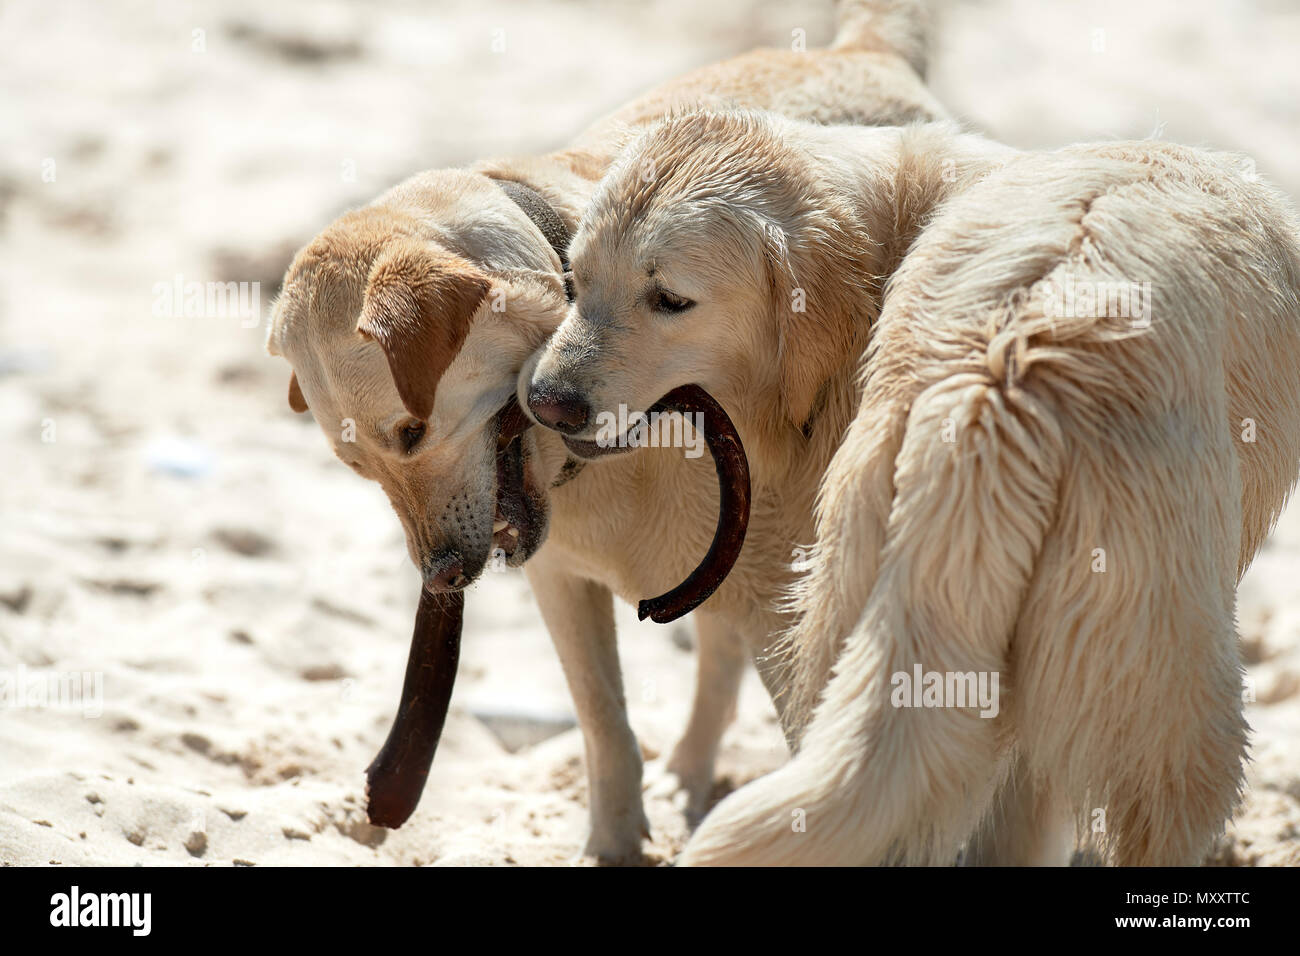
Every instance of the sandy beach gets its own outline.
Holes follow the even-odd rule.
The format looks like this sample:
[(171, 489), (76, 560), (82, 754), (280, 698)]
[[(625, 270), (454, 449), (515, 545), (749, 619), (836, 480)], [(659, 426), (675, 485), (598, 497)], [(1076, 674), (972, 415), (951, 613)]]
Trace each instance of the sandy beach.
[[(363, 771), (385, 738), (399, 694), (419, 582), (384, 494), (336, 461), (312, 420), (286, 406), (287, 363), (264, 354), (266, 311), (293, 252), (337, 215), (418, 170), (559, 147), (593, 119), (663, 78), (762, 44), (785, 46), (798, 28), (816, 45), (830, 36), (830, 3), (815, 0), (613, 3), (579, 0), (173, 3), (164, 5), (14, 0), (0, 8), (0, 746), (0, 863), (7, 865), (561, 865), (581, 862), (586, 794), (581, 738), (557, 659), (523, 575), (492, 571), (469, 591), (460, 675), (441, 747), (420, 809), (399, 832), (370, 827), (363, 812)], [(938, 0), (930, 79), (937, 95), (970, 126), (1024, 149), (1145, 135), (1250, 153), (1261, 175), (1300, 196), (1300, 9), (1285, 0), (1040, 3), (1031, 0)], [(1213, 862), (1228, 865), (1300, 865), (1300, 508), (1291, 507), (1240, 587), (1238, 612), (1254, 732), (1248, 793)], [(670, 863), (689, 833), (660, 764), (686, 722), (694, 680), (693, 627), (637, 623), (632, 607), (619, 606), (620, 645), (632, 721), (647, 760), (648, 864)], [(771, 704), (752, 671), (720, 756), (718, 796), (779, 765), (787, 755)], [(190, 282), (245, 284), (223, 305), (188, 301)]]

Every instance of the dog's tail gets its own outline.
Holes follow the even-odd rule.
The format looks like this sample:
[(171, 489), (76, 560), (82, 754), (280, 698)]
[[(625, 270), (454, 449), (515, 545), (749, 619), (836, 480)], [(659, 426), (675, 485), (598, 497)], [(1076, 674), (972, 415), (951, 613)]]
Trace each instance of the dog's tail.
[[(987, 376), (968, 372), (939, 381), (920, 392), (895, 441), (894, 491), (875, 582), (848, 636), (798, 752), (785, 767), (738, 790), (714, 809), (686, 847), (681, 863), (754, 865), (949, 863), (998, 785), (998, 674), (1004, 669), (1009, 639), (1037, 554), (1054, 514), (1057, 475), (1064, 459), (1062, 435), (1054, 416), (1028, 393), (1008, 394)], [(876, 508), (870, 488), (841, 483), (844, 510)], [(939, 689), (962, 686), (960, 702), (931, 700), (936, 674)], [(819, 558), (853, 564), (856, 554), (848, 549)]]
[(930, 14), (928, 0), (835, 0), (836, 32), (830, 49), (892, 52), (907, 61), (921, 78), (925, 78), (928, 58), (928, 41)]

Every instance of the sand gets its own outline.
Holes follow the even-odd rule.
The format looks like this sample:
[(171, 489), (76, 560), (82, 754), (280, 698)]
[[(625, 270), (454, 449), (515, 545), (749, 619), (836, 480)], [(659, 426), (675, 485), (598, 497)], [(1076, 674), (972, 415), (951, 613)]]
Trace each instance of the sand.
[[(0, 862), (13, 865), (564, 864), (580, 861), (586, 794), (581, 741), (559, 667), (522, 574), (490, 573), (469, 593), (460, 683), (423, 804), (400, 832), (370, 828), (361, 807), (364, 769), (384, 739), (398, 696), (419, 581), (383, 493), (334, 460), (313, 422), (286, 407), (287, 366), (263, 355), (264, 313), (292, 252), (337, 214), (416, 170), (559, 146), (588, 120), (662, 78), (761, 43), (784, 44), (798, 27), (815, 43), (829, 34), (829, 3), (666, 0), (626, 6), (588, 2), (233, 2), (126, 6), (16, 0), (0, 12), (0, 604)], [(1049, 5), (1022, 0), (943, 4), (934, 46), (934, 88), (969, 123), (1020, 147), (1149, 135), (1252, 152), (1263, 174), (1297, 193), (1300, 18), (1285, 2), (1240, 2), (1240, 23), (1209, 1)], [(1247, 798), (1216, 859), (1229, 864), (1300, 864), (1300, 511), (1290, 511), (1241, 586), (1239, 617), (1256, 698), (1247, 710), (1256, 735)], [(621, 606), (620, 635), (632, 721), (646, 751), (651, 863), (670, 861), (688, 835), (659, 763), (684, 724), (694, 678), (691, 627), (640, 624)], [(769, 702), (751, 673), (721, 753), (719, 794), (780, 764), (785, 753)], [(260, 282), (248, 309), (187, 310), (168, 295), (179, 282)]]

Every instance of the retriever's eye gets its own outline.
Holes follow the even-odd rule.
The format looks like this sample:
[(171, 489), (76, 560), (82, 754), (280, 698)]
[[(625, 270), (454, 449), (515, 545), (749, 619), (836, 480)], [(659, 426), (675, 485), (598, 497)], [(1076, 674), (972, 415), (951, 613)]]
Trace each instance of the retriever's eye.
[(693, 301), (663, 289), (656, 289), (650, 294), (651, 307), (654, 311), (666, 314), (679, 314), (689, 309), (695, 305)]
[(399, 435), (404, 452), (409, 454), (419, 443), (425, 434), (426, 426), (423, 421), (415, 421), (405, 426), (400, 430)]

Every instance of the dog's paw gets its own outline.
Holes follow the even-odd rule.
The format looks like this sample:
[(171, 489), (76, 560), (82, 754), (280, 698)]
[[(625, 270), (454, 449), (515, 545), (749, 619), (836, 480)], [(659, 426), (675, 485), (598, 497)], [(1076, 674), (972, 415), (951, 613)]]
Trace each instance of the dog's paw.
[(698, 763), (683, 759), (675, 752), (667, 762), (657, 762), (647, 767), (647, 794), (654, 798), (668, 800), (685, 818), (689, 827), (694, 830), (710, 809), (713, 791), (713, 766), (711, 761), (702, 769)]
[(583, 857), (603, 865), (619, 866), (639, 864), (643, 860), (642, 841), (650, 838), (649, 821), (639, 806), (635, 814), (630, 813), (600, 826), (593, 825), (583, 850)]

